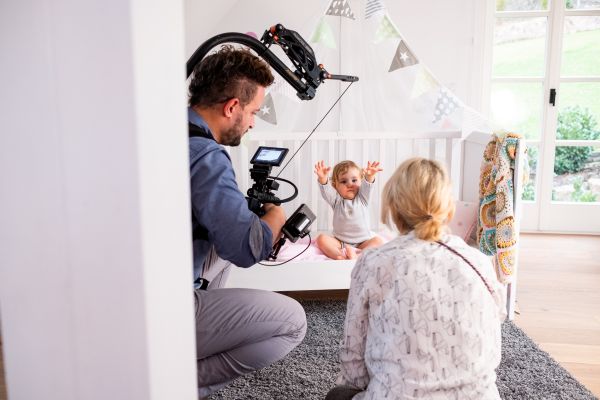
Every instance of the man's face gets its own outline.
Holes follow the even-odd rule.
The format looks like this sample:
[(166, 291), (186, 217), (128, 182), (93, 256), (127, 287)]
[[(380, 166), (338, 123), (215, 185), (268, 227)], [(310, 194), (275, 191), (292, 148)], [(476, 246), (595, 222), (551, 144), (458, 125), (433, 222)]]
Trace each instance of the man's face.
[(345, 199), (351, 200), (355, 198), (359, 190), (361, 183), (361, 178), (360, 171), (355, 168), (351, 168), (343, 174), (338, 175), (336, 184), (335, 188), (340, 195)]
[(220, 144), (228, 146), (237, 146), (240, 144), (242, 136), (250, 129), (254, 127), (255, 119), (255, 114), (259, 111), (264, 99), (265, 92), (265, 88), (261, 86), (258, 86), (256, 94), (253, 100), (244, 107), (239, 104), (236, 105), (234, 112), (232, 125), (229, 128), (222, 132)]

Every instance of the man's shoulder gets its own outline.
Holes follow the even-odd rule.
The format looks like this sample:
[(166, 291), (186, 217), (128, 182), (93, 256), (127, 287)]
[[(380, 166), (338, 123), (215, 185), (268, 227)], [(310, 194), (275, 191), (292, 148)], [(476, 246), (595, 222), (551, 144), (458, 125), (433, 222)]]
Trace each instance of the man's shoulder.
[(225, 160), (229, 160), (229, 157), (227, 153), (224, 148), (213, 140), (207, 138), (201, 137), (189, 137), (189, 148), (190, 164), (209, 154), (210, 152), (214, 156), (218, 158), (222, 158)]

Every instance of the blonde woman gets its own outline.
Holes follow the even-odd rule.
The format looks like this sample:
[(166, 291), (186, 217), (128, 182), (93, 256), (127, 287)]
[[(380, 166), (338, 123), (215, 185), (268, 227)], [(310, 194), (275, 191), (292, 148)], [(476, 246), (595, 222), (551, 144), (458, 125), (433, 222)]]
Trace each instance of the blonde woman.
[(501, 322), (505, 317), (502, 286), (498, 284), (490, 260), (477, 250), (469, 246), (460, 238), (447, 233), (446, 225), (453, 216), (454, 208), (448, 175), (439, 163), (421, 158), (414, 158), (404, 162), (385, 185), (382, 196), (381, 221), (398, 229), (400, 236), (378, 248), (365, 251), (359, 258), (353, 271), (347, 309), (344, 335), (340, 353), (341, 371), (336, 387), (329, 392), (326, 399), (499, 399), (495, 370), (501, 359)]

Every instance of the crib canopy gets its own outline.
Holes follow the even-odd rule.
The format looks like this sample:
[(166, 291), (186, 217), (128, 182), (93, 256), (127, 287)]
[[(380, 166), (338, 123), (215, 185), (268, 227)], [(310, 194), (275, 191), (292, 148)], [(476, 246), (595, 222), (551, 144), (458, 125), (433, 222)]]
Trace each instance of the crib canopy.
[[(290, 10), (283, 15), (272, 10), (269, 1), (253, 2), (230, 0), (221, 2), (218, 8), (211, 6), (211, 20), (203, 22), (191, 36), (205, 40), (213, 35), (224, 32), (220, 27), (225, 26), (239, 32), (249, 28), (245, 33), (260, 38), (266, 28), (280, 22), (289, 29), (295, 30), (312, 46), (318, 61), (331, 73), (359, 76), (360, 81), (353, 84), (318, 130), (344, 132), (404, 132), (461, 131), (464, 138), (474, 131), (491, 131), (488, 121), (458, 98), (438, 81), (413, 50), (390, 15), (383, 0), (331, 0), (288, 3)], [(307, 102), (300, 100), (291, 86), (276, 73), (276, 82), (269, 88), (255, 130), (270, 132), (308, 131), (315, 126), (347, 86), (348, 82), (328, 81), (318, 87), (316, 98)], [(274, 46), (272, 50), (291, 67), (285, 54)], [(188, 53), (194, 50), (201, 42), (188, 44)], [(187, 21), (194, 26), (199, 21)]]

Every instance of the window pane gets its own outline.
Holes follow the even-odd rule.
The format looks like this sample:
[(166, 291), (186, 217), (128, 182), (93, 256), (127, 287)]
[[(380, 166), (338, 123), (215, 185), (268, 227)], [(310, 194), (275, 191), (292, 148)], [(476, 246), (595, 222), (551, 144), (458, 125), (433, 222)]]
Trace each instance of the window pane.
[(543, 10), (547, 10), (548, 6), (548, 0), (533, 0), (529, 1), (517, 0), (496, 0), (496, 11), (520, 11)]
[(565, 5), (567, 9), (600, 9), (600, 0), (565, 0)]
[(522, 134), (529, 139), (539, 139), (541, 128), (541, 120), (543, 96), (541, 83), (492, 83), (491, 104), (492, 119), (495, 127)]
[(581, 83), (562, 83), (558, 92), (559, 118), (559, 123), (557, 131), (557, 139), (575, 139), (579, 140), (592, 139), (599, 139), (598, 134), (600, 119), (600, 83), (583, 82)]
[(562, 58), (561, 75), (566, 76), (575, 76), (600, 75), (600, 16), (575, 16), (565, 18), (564, 36), (562, 52)]
[(545, 73), (545, 49), (547, 20), (544, 16), (534, 18), (497, 18), (494, 33), (493, 64), (493, 76), (536, 76), (543, 77)]
[(530, 171), (528, 181), (525, 185), (523, 189), (522, 199), (529, 201), (535, 201), (537, 194), (537, 180), (536, 182), (538, 161), (539, 147), (536, 145), (531, 145), (527, 144), (527, 154)]
[(552, 200), (562, 202), (596, 202), (600, 201), (600, 147), (584, 146), (585, 147), (565, 146), (558, 146), (556, 150), (554, 169), (555, 174), (553, 182)]

